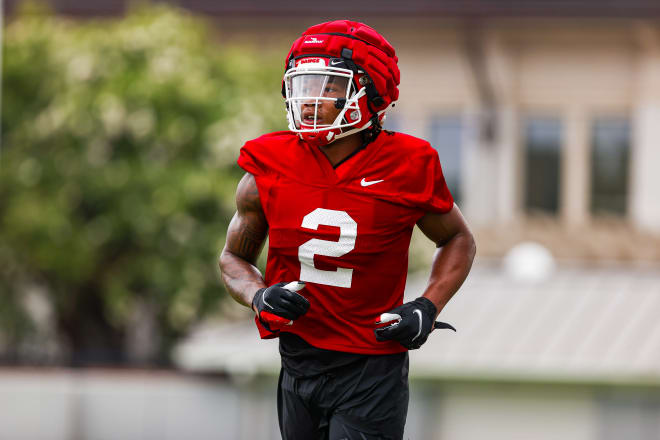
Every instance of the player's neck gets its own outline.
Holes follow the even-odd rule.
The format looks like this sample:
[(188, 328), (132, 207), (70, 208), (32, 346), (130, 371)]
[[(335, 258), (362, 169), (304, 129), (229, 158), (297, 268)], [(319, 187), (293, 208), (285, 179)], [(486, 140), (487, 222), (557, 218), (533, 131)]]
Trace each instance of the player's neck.
[(329, 144), (320, 147), (321, 151), (325, 154), (333, 167), (360, 148), (363, 142), (362, 134), (358, 132), (343, 138), (341, 138)]

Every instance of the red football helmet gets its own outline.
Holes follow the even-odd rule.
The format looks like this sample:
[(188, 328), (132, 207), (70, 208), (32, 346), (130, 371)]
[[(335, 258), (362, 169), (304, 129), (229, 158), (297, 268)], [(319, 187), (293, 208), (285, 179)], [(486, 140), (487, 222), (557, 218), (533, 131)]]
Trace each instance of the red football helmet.
[[(339, 20), (309, 27), (293, 44), (287, 57), (282, 87), (282, 93), (286, 100), (289, 128), (307, 142), (318, 146), (325, 145), (338, 139), (382, 123), (385, 117), (385, 111), (397, 100), (400, 77), (395, 50), (380, 34), (365, 24), (346, 20)], [(333, 102), (338, 114), (331, 122), (324, 119), (319, 112), (324, 103)]]

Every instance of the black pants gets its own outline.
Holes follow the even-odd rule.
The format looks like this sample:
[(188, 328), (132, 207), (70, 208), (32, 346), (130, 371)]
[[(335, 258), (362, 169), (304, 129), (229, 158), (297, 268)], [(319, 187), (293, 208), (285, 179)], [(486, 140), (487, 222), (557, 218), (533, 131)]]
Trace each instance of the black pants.
[(386, 439), (397, 440), (402, 439), (407, 412), (409, 395), (408, 386), (408, 352), (390, 355), (367, 356), (362, 360), (321, 375), (307, 378), (297, 378), (292, 376), (283, 368), (280, 374), (278, 389), (278, 417), (283, 440), (365, 440)]

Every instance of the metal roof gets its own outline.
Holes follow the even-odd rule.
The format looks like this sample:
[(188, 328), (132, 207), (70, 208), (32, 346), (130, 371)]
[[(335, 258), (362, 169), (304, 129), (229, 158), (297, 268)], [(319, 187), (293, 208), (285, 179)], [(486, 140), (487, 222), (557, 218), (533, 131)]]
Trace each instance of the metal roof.
[(478, 268), (469, 281), (443, 312), (442, 317), (456, 325), (459, 331), (456, 335), (433, 335), (423, 349), (410, 355), (419, 373), (427, 375), (442, 374), (446, 375), (596, 382), (660, 383), (660, 268), (623, 268), (617, 267), (583, 268), (560, 266), (550, 279), (537, 283), (518, 282), (510, 279), (503, 271), (493, 267)]
[[(411, 375), (421, 377), (469, 380), (542, 381), (560, 382), (642, 384), (660, 385), (660, 267), (622, 267), (618, 266), (582, 267), (564, 264), (559, 266), (549, 279), (534, 283), (511, 279), (498, 264), (484, 263), (476, 265), (463, 287), (441, 314), (441, 319), (454, 325), (459, 332), (434, 332), (421, 350), (411, 351)], [(245, 374), (276, 371), (279, 366), (277, 340), (259, 341), (256, 330), (246, 314), (246, 319), (201, 330), (179, 346), (176, 352), (176, 361), (183, 369)], [(426, 275), (410, 276), (405, 296), (413, 298), (424, 289)]]

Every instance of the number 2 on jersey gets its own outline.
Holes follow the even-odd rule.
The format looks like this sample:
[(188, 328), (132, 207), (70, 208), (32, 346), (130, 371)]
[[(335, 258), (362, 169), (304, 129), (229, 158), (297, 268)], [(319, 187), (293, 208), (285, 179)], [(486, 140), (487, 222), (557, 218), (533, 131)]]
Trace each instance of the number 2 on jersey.
[(344, 211), (317, 208), (302, 219), (302, 228), (317, 230), (319, 225), (338, 227), (340, 231), (339, 240), (335, 241), (316, 239), (311, 239), (300, 246), (298, 254), (301, 265), (300, 280), (314, 283), (347, 288), (351, 287), (353, 269), (339, 267), (335, 270), (327, 270), (317, 269), (314, 265), (314, 255), (333, 257), (340, 257), (354, 250), (357, 233), (357, 223)]

